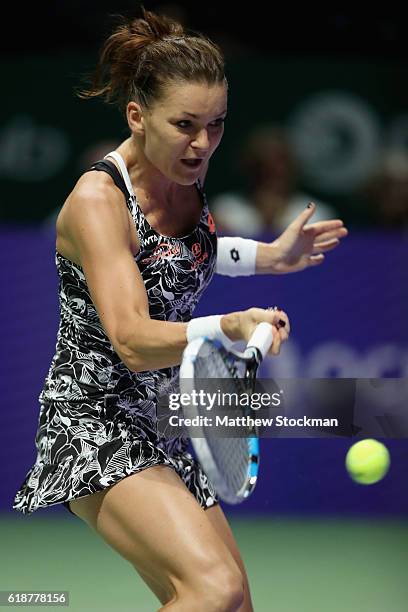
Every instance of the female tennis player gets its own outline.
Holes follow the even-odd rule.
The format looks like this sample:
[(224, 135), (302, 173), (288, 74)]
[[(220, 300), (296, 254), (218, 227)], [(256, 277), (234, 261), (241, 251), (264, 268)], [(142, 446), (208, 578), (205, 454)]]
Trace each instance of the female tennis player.
[(215, 272), (232, 276), (296, 271), (322, 263), (325, 252), (335, 247), (347, 232), (339, 220), (306, 225), (315, 208), (311, 204), (274, 243), (266, 244), (239, 238), (218, 238), (202, 187), (209, 161), (221, 141), (227, 108), (227, 85), (222, 54), (217, 46), (198, 33), (187, 34), (178, 23), (142, 9), (142, 16), (122, 23), (105, 42), (93, 85), (83, 96), (104, 98), (124, 111), (130, 135), (119, 147), (81, 176), (64, 204), (57, 219), (56, 263), (59, 276), (60, 322), (55, 353), (40, 398), (39, 426), (36, 437), (37, 459), (15, 497), (14, 508), (25, 514), (59, 502), (94, 529), (108, 544), (133, 565), (167, 611), (252, 611), (247, 576), (238, 549), (214, 490), (198, 462), (188, 453), (185, 439), (165, 440), (158, 433), (155, 419), (157, 399), (176, 378), (183, 350), (189, 341), (202, 335), (228, 343), (249, 339), (256, 325), (263, 320), (273, 324), (274, 340), (269, 355), (278, 355), (291, 330), (287, 315), (281, 310), (254, 308), (241, 312), (192, 319), (193, 310)]

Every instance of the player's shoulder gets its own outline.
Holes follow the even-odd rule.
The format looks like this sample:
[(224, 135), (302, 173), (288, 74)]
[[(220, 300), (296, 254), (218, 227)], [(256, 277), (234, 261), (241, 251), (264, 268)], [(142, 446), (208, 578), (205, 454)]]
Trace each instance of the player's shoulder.
[(56, 223), (65, 229), (66, 233), (71, 234), (80, 224), (110, 224), (124, 227), (128, 226), (128, 218), (127, 208), (124, 204), (122, 192), (114, 183), (111, 177), (106, 172), (93, 171), (82, 174), (64, 203)]
[(70, 201), (90, 203), (94, 201), (99, 202), (109, 200), (113, 198), (115, 200), (121, 197), (123, 200), (123, 195), (119, 189), (114, 183), (111, 177), (106, 172), (96, 171), (89, 171), (91, 172), (86, 172), (80, 176), (68, 198)]
[(124, 195), (106, 172), (92, 171), (81, 175), (67, 199), (64, 205), (70, 213), (81, 214), (82, 211), (87, 212), (95, 211), (95, 213), (101, 212), (105, 209), (115, 211), (126, 215), (127, 208), (123, 204)]

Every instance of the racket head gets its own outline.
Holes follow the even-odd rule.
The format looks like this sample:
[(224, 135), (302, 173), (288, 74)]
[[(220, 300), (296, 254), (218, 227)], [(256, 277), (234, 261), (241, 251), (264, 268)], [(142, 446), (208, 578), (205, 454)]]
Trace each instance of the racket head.
[[(256, 427), (248, 428), (247, 436), (222, 438), (211, 435), (211, 430), (202, 423), (191, 427), (186, 426), (195, 452), (205, 472), (222, 500), (230, 504), (237, 504), (245, 500), (255, 488), (258, 476), (259, 464), (259, 443)], [(190, 394), (197, 389), (199, 379), (226, 379), (222, 381), (230, 391), (239, 393), (252, 391), (259, 362), (256, 352), (242, 353), (226, 349), (220, 341), (197, 338), (186, 347), (180, 369), (180, 392)], [(187, 417), (191, 418), (208, 415), (207, 410), (200, 405), (192, 404), (189, 408)]]

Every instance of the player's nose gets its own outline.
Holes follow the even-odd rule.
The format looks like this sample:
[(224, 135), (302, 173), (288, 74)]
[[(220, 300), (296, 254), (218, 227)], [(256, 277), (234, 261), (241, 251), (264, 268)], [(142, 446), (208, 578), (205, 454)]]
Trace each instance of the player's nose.
[(208, 135), (208, 133), (206, 129), (202, 129), (198, 134), (195, 139), (192, 143), (192, 146), (196, 149), (200, 149), (200, 154), (207, 153), (210, 147), (210, 141)]

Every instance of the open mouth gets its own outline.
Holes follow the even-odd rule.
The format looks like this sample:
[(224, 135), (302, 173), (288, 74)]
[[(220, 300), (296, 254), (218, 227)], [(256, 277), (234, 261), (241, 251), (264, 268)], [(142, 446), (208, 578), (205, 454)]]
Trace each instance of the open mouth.
[(186, 166), (193, 168), (197, 168), (202, 164), (203, 160), (201, 159), (182, 159), (181, 162)]

